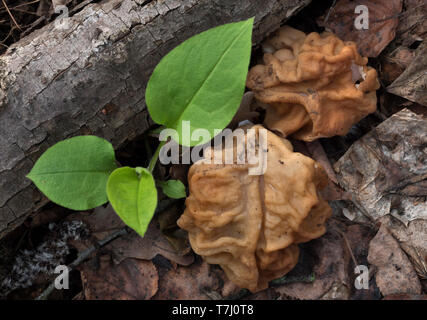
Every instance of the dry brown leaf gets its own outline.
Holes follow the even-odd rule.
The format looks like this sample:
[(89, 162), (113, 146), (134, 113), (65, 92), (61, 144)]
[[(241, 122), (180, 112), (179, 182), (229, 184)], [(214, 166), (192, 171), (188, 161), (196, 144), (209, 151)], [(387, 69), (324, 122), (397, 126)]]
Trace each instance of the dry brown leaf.
[(394, 94), (405, 98), (411, 101), (427, 106), (427, 41), (424, 41), (418, 48), (415, 53), (415, 57), (409, 66), (391, 85), (387, 87), (387, 91)]
[[(176, 203), (169, 208), (162, 212), (158, 214), (157, 218), (160, 230), (163, 236), (165, 237), (176, 252), (183, 256), (184, 255), (190, 252), (190, 244), (189, 244), (187, 232), (179, 228), (176, 223), (177, 219), (181, 216), (183, 209), (182, 203)], [(179, 263), (182, 265), (186, 265), (188, 264)], [(191, 262), (194, 260), (192, 258)]]
[(351, 195), (336, 184), (329, 180), (327, 186), (323, 189), (319, 191), (320, 196), (321, 195), (323, 199), (327, 201), (346, 200), (351, 200)]
[[(379, 299), (381, 296), (377, 288), (374, 283), (370, 283), (368, 290), (356, 290), (354, 286), (356, 275), (354, 269), (356, 265), (368, 265), (367, 259), (369, 243), (375, 234), (373, 228), (367, 225), (342, 223), (337, 220), (333, 219), (328, 223), (328, 231), (325, 236), (308, 244), (301, 249), (304, 259), (300, 260), (295, 270), (313, 264), (314, 279), (313, 283), (296, 282), (280, 286), (274, 289), (281, 294), (281, 299)], [(294, 276), (290, 272), (289, 277)]]
[(383, 300), (427, 300), (427, 295), (421, 295), (403, 294), (392, 294), (383, 298)]
[(392, 116), (392, 115), (401, 111), (406, 108), (415, 113), (423, 116), (427, 119), (427, 108), (424, 106), (417, 103), (414, 103), (404, 98), (395, 95), (388, 92), (384, 92), (380, 97), (380, 112), (388, 117)]
[(383, 296), (400, 293), (417, 294), (421, 294), (421, 285), (416, 273), (412, 265), (407, 257), (400, 247), (398, 243), (390, 233), (384, 224), (382, 224), (377, 234), (371, 242), (369, 246), (369, 250), (368, 261), (377, 267), (376, 278), (376, 282)]
[[(152, 259), (159, 254), (170, 260), (182, 265), (190, 265), (194, 260), (194, 256), (190, 251), (188, 243), (186, 249), (182, 248), (181, 252), (176, 251), (161, 232), (158, 225), (158, 215), (156, 215), (151, 222), (144, 237), (141, 237), (133, 231), (114, 240), (105, 246), (105, 249), (111, 251), (114, 262), (118, 264), (127, 258), (134, 258), (148, 260)], [(100, 240), (104, 238), (109, 234), (126, 226), (114, 211), (109, 204), (107, 207), (99, 207), (92, 213), (78, 213), (70, 216), (69, 218), (81, 220), (86, 224), (91, 232), (92, 237), (96, 240)], [(72, 244), (81, 251), (92, 245), (89, 241), (82, 242), (83, 240), (78, 242), (74, 241)]]
[(220, 293), (223, 279), (221, 275), (222, 271), (218, 269), (214, 270), (214, 267), (204, 262), (198, 261), (198, 262), (188, 267), (179, 267), (176, 269), (170, 269), (163, 275), (159, 278), (159, 288), (157, 293), (152, 299), (159, 300), (210, 300), (213, 292)]
[(243, 300), (275, 300), (277, 299), (279, 295), (278, 294), (274, 289), (275, 288), (269, 288), (264, 290), (243, 298)]
[(350, 148), (339, 160), (334, 166), (341, 186), (353, 195), (353, 201), (364, 214), (374, 221), (385, 215), (390, 214), (406, 224), (410, 221), (417, 219), (427, 219), (427, 208), (425, 180), (427, 179), (427, 156), (425, 149), (427, 142), (427, 119), (408, 110), (404, 109), (386, 120), (356, 142)]
[(31, 220), (30, 225), (31, 228), (35, 228), (40, 226), (47, 225), (53, 222), (57, 222), (65, 218), (66, 218), (66, 216), (70, 214), (70, 210), (59, 206), (45, 206), (39, 214), (33, 215)]
[(401, 46), (390, 53), (385, 55), (382, 61), (380, 76), (383, 81), (386, 85), (390, 84), (399, 77), (410, 64), (413, 60), (415, 56), (414, 51), (405, 47)]
[(307, 148), (308, 149), (310, 153), (312, 158), (322, 165), (322, 166), (325, 170), (330, 180), (337, 184), (338, 182), (336, 175), (324, 150), (322, 145), (321, 144), (318, 140), (317, 140), (310, 142), (306, 142)]
[(346, 227), (344, 232), (342, 232), (342, 235), (348, 243), (348, 246), (352, 249), (350, 254), (355, 261), (353, 261), (353, 268), (357, 265), (368, 265), (368, 260), (367, 259), (369, 248), (369, 243), (374, 237), (376, 233), (374, 228), (368, 225), (358, 224), (353, 224)]
[(93, 266), (93, 260), (87, 263), (82, 266), (81, 274), (85, 296), (87, 300), (147, 300), (157, 293), (158, 286), (158, 274), (154, 264), (150, 261), (146, 261), (134, 259), (127, 259), (123, 261), (118, 265), (114, 265), (109, 255), (103, 255), (100, 259), (98, 268)]
[[(377, 57), (386, 46), (394, 39), (396, 30), (398, 23), (398, 15), (402, 10), (402, 0), (378, 0), (374, 1), (368, 0), (361, 0), (357, 1), (347, 0), (339, 0), (330, 11), (327, 21), (325, 21), (325, 17), (321, 17), (317, 23), (331, 30), (343, 40), (356, 42), (359, 52), (364, 56), (373, 57)], [(357, 30), (354, 25), (355, 20), (358, 15), (354, 12), (357, 5), (364, 5), (368, 7), (369, 11), (369, 28), (366, 30)]]
[(125, 225), (119, 217), (114, 211), (110, 204), (105, 207), (101, 206), (96, 208), (91, 213), (90, 211), (84, 212), (79, 212), (72, 214), (68, 216), (67, 220), (80, 220), (84, 222), (89, 229), (90, 233), (100, 238), (103, 234), (108, 233), (123, 228)]
[(386, 226), (393, 236), (398, 240), (401, 247), (406, 253), (410, 259), (418, 275), (422, 279), (427, 279), (427, 220), (419, 219), (409, 222), (408, 226), (406, 226), (393, 217), (385, 216), (380, 220), (382, 224)]
[(327, 186), (319, 192), (324, 199), (328, 201), (343, 200), (351, 200), (351, 195), (350, 195), (338, 185), (338, 180), (335, 173), (325, 152), (321, 143), (317, 140), (310, 142), (305, 142), (310, 157), (319, 163), (325, 170), (328, 176), (329, 180)]
[(187, 184), (187, 177), (189, 166), (190, 165), (176, 164), (172, 164), (169, 170), (169, 174), (171, 178), (171, 179), (180, 180), (183, 184)]
[(427, 32), (427, 4), (425, 0), (405, 0), (404, 5), (405, 9), (403, 13), (399, 18), (399, 22), (396, 33), (397, 35), (396, 37), (401, 44), (405, 46), (411, 46), (414, 42), (419, 41), (425, 39)]
[(327, 232), (323, 237), (312, 241), (309, 245), (316, 257), (315, 259), (317, 263), (314, 267), (314, 273), (315, 279), (313, 283), (296, 282), (282, 285), (274, 289), (281, 295), (281, 299), (289, 299), (289, 298), (306, 300), (309, 299), (348, 299), (350, 295), (350, 284), (348, 274), (348, 266), (350, 259), (350, 255), (345, 245), (344, 240), (334, 224), (328, 223)]
[(370, 219), (361, 212), (354, 204), (351, 200), (348, 200), (344, 201), (331, 201), (330, 204), (333, 209), (333, 211), (337, 217), (343, 216), (349, 220), (356, 223), (368, 224), (372, 223)]
[[(354, 256), (355, 262), (351, 263), (349, 270), (350, 283), (354, 284), (356, 279), (360, 274), (353, 272), (356, 265), (360, 265), (369, 266), (368, 259), (369, 246), (370, 242), (374, 237), (377, 231), (372, 227), (366, 224), (355, 224), (347, 227), (343, 235), (348, 242), (348, 244), (351, 249), (352, 260)], [(356, 289), (354, 285), (352, 287), (351, 300), (377, 300), (381, 298), (381, 295), (378, 288), (375, 283), (373, 276), (370, 280), (368, 289)], [(370, 271), (374, 271), (372, 267)], [(373, 273), (368, 275), (371, 277)]]
[(150, 224), (144, 237), (139, 236), (136, 232), (132, 232), (113, 241), (105, 247), (107, 250), (111, 250), (113, 254), (114, 263), (119, 263), (128, 257), (133, 258), (148, 260), (152, 259), (159, 254), (168, 259), (181, 265), (189, 265), (194, 262), (194, 255), (189, 250), (189, 248), (187, 244), (188, 250), (181, 254), (176, 251), (162, 234), (157, 225), (157, 220), (155, 217)]

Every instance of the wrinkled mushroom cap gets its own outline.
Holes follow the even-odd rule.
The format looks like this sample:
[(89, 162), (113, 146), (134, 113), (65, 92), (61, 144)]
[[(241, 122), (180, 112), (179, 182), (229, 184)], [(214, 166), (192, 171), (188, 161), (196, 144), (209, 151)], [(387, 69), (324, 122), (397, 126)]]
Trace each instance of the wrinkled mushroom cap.
[[(186, 200), (186, 209), (178, 221), (179, 226), (188, 231), (191, 245), (194, 251), (211, 264), (219, 264), (234, 283), (253, 292), (264, 289), (268, 286), (268, 282), (282, 276), (291, 270), (297, 264), (299, 251), (297, 244), (319, 237), (326, 231), (324, 223), (331, 213), (329, 205), (316, 192), (327, 184), (327, 178), (321, 166), (311, 159), (299, 153), (293, 152), (292, 146), (288, 141), (277, 136), (267, 130), (267, 165), (264, 175), (249, 175), (250, 164), (208, 164), (200, 161), (191, 166), (188, 176), (190, 194)], [(258, 125), (254, 127), (257, 140), (259, 130), (264, 128)], [(236, 154), (237, 143), (233, 147)]]
[(299, 140), (310, 141), (319, 138), (346, 134), (352, 125), (376, 110), (376, 91), (379, 87), (376, 70), (367, 66), (368, 59), (360, 56), (354, 42), (344, 42), (331, 33), (325, 32), (321, 34), (315, 33), (306, 34), (290, 27), (284, 26), (264, 44), (266, 51), (272, 52), (264, 54), (264, 64), (254, 66), (249, 72), (246, 85), (255, 92), (255, 96), (261, 103), (266, 104), (267, 111), (265, 121), (266, 126), (270, 129), (279, 131), (285, 136), (291, 136)]

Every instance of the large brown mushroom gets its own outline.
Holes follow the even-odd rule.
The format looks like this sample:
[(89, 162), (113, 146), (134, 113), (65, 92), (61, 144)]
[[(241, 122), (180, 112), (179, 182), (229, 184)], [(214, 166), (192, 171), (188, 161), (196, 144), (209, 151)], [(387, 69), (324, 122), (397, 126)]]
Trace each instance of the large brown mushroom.
[(308, 141), (323, 137), (330, 137), (336, 135), (345, 135), (353, 125), (367, 115), (376, 110), (376, 91), (379, 87), (376, 70), (367, 66), (368, 59), (359, 55), (355, 43), (351, 42), (344, 42), (331, 33), (325, 32), (321, 34), (315, 33), (306, 34), (290, 27), (284, 26), (271, 38), (266, 41), (264, 48), (271, 53), (264, 53), (264, 64), (254, 66), (249, 72), (246, 85), (255, 92), (255, 97), (262, 103), (266, 105), (267, 111), (265, 121), (266, 126), (270, 129), (280, 131), (285, 137), (291, 136), (297, 139)]
[[(261, 129), (266, 131), (266, 171), (260, 175), (252, 175), (250, 169), (258, 164), (237, 164), (235, 156), (232, 164), (211, 164), (201, 160), (191, 166), (188, 176), (190, 194), (186, 200), (186, 209), (178, 221), (179, 226), (188, 231), (191, 245), (194, 251), (205, 259), (208, 263), (220, 265), (226, 273), (230, 280), (242, 288), (246, 288), (254, 292), (266, 288), (269, 281), (282, 276), (291, 270), (297, 263), (299, 251), (297, 244), (319, 237), (325, 232), (324, 222), (331, 214), (331, 208), (320, 196), (317, 190), (326, 186), (327, 178), (321, 166), (311, 159), (299, 153), (294, 152), (291, 143), (258, 125), (253, 127), (255, 134), (255, 147), (260, 148), (259, 133)], [(238, 142), (232, 146), (234, 156), (238, 153)], [(249, 136), (246, 131), (245, 140)]]

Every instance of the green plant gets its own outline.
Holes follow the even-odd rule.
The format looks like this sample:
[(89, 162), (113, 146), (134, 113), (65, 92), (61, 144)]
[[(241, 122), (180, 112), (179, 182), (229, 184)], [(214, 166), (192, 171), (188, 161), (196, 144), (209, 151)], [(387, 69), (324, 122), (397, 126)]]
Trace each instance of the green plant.
[[(178, 133), (177, 142), (185, 146), (194, 146), (208, 141), (204, 139), (192, 140), (192, 133), (198, 129), (207, 129), (213, 137), (215, 129), (223, 130), (236, 113), (243, 95), (250, 57), (253, 18), (244, 21), (223, 25), (203, 32), (185, 41), (166, 55), (155, 68), (149, 80), (145, 94), (147, 106), (152, 119), (164, 128), (175, 129)], [(40, 157), (27, 177), (52, 201), (65, 207), (76, 210), (88, 210), (103, 204), (109, 201), (116, 212), (127, 225), (143, 236), (157, 206), (157, 194), (156, 183), (152, 173), (158, 159), (160, 150), (165, 142), (160, 143), (147, 168), (117, 167), (113, 146), (104, 139), (93, 136), (78, 136), (60, 142), (51, 147)], [(186, 196), (185, 187), (179, 180), (158, 181), (157, 184), (168, 197), (181, 198)], [(181, 135), (183, 121), (190, 121), (190, 136)]]

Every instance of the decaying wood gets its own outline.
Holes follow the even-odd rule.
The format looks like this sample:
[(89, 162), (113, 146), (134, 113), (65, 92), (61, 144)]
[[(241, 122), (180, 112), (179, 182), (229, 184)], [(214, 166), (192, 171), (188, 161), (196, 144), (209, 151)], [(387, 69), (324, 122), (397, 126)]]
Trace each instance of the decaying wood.
[(90, 5), (72, 17), (57, 21), (31, 34), (9, 49), (0, 59), (0, 238), (22, 222), (26, 216), (46, 201), (25, 176), (41, 153), (53, 144), (64, 138), (79, 134), (94, 134), (112, 141), (115, 147), (146, 130), (150, 122), (144, 100), (145, 85), (154, 67), (167, 52), (184, 40), (195, 34), (214, 26), (255, 16), (254, 42), (257, 43), (289, 17), (307, 4), (310, 0), (163, 0), (152, 1), (136, 0), (108, 0)]

